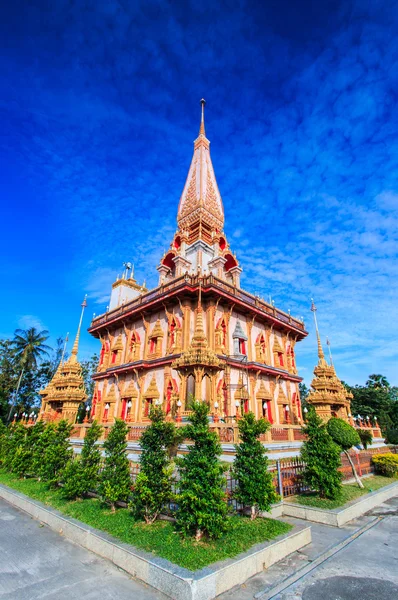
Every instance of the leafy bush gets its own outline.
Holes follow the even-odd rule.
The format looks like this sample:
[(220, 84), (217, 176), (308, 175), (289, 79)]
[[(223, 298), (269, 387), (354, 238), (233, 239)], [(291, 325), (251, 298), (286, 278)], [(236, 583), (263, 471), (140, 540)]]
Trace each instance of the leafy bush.
[(371, 430), (369, 429), (358, 429), (357, 431), (360, 438), (362, 444), (365, 450), (367, 449), (368, 445), (371, 445), (372, 443), (373, 438), (373, 434)]
[[(73, 455), (73, 451), (69, 439), (74, 425), (65, 420), (60, 420), (53, 430), (49, 430), (49, 435), (48, 444), (42, 457), (42, 466), (40, 472), (42, 479), (48, 482), (50, 486), (57, 486), (62, 477), (62, 473), (66, 465)], [(46, 428), (41, 437), (42, 438), (47, 429)]]
[(120, 419), (116, 419), (103, 446), (105, 453), (104, 469), (101, 474), (100, 479), (99, 493), (103, 500), (111, 506), (112, 512), (114, 512), (116, 502), (121, 501), (127, 501), (131, 488), (131, 482), (129, 461), (127, 457), (126, 450), (127, 446), (126, 437), (128, 430), (126, 423)]
[(156, 520), (163, 506), (170, 500), (172, 493), (172, 476), (174, 465), (169, 459), (168, 449), (176, 444), (177, 433), (174, 423), (164, 421), (165, 416), (160, 407), (152, 407), (149, 416), (151, 424), (143, 433), (140, 439), (140, 444), (142, 451), (140, 458), (140, 470), (133, 488), (131, 507), (135, 515), (141, 517), (149, 524)]
[[(10, 471), (14, 471), (14, 464), (18, 469), (19, 463), (19, 457), (20, 451), (19, 449), (23, 447), (26, 434), (25, 426), (19, 422), (9, 426), (4, 437), (4, 446), (2, 463), (5, 468)], [(18, 454), (18, 460), (15, 459)]]
[(31, 470), (31, 474), (39, 478), (39, 480), (46, 477), (46, 466), (44, 460), (48, 449), (53, 443), (56, 433), (56, 427), (54, 423), (45, 424), (44, 428), (41, 434), (38, 438), (36, 444), (36, 449), (32, 459)]
[(236, 457), (233, 465), (232, 476), (237, 480), (237, 487), (233, 494), (236, 500), (245, 506), (251, 506), (251, 518), (255, 519), (260, 511), (268, 511), (272, 503), (277, 501), (278, 497), (275, 491), (272, 481), (272, 476), (268, 471), (268, 461), (266, 450), (258, 438), (270, 428), (270, 423), (264, 419), (257, 420), (252, 412), (248, 412), (238, 422), (241, 443), (236, 445)]
[(301, 449), (301, 457), (305, 464), (303, 475), (304, 482), (314, 490), (318, 491), (320, 497), (333, 500), (338, 498), (341, 493), (341, 480), (342, 476), (338, 469), (341, 464), (340, 453), (340, 449), (332, 439), (327, 430), (327, 426), (317, 414), (313, 406), (309, 406), (306, 425), (302, 430), (307, 439), (303, 443)]
[(386, 435), (386, 443), (394, 445), (398, 445), (398, 429), (395, 429), (391, 428), (387, 430)]
[(63, 490), (63, 495), (67, 498), (71, 499), (85, 496), (90, 491), (96, 491), (99, 480), (99, 471), (101, 460), (101, 453), (100, 449), (96, 443), (102, 433), (102, 429), (95, 420), (87, 430), (81, 454), (79, 459), (75, 458), (68, 462), (63, 472), (62, 477), (64, 483)]
[(331, 418), (328, 422), (327, 426), (328, 432), (334, 441), (342, 450), (346, 455), (351, 467), (355, 480), (360, 488), (364, 487), (358, 475), (354, 464), (348, 452), (353, 446), (360, 444), (360, 437), (356, 429), (355, 429), (341, 418)]
[(384, 454), (380, 454), (372, 456), (372, 461), (375, 466), (375, 470), (378, 474), (389, 477), (394, 477), (398, 476), (398, 455), (391, 453)]
[(206, 403), (193, 401), (191, 406), (192, 412), (189, 425), (185, 426), (185, 437), (191, 439), (194, 443), (189, 448), (187, 455), (177, 461), (180, 468), (180, 492), (177, 498), (179, 507), (176, 514), (177, 526), (187, 535), (194, 535), (196, 540), (200, 540), (204, 535), (214, 538), (218, 538), (227, 530), (229, 525), (227, 499), (224, 489), (225, 481), (223, 474), (223, 468), (219, 460), (221, 449), (217, 434), (209, 429), (208, 417), (209, 409)]

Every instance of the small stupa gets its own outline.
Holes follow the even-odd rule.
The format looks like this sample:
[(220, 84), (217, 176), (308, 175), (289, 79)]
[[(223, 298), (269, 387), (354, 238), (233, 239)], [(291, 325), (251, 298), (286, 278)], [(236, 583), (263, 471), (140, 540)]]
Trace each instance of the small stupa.
[(322, 419), (326, 421), (333, 417), (338, 417), (343, 419), (348, 422), (351, 418), (350, 403), (353, 396), (344, 386), (339, 378), (338, 379), (330, 354), (330, 364), (326, 361), (321, 342), (316, 315), (317, 308), (312, 300), (311, 310), (314, 315), (315, 326), (317, 338), (318, 352), (318, 362), (314, 369), (314, 377), (311, 383), (311, 389), (307, 401), (314, 406), (316, 411)]
[(60, 363), (53, 377), (49, 383), (40, 393), (42, 397), (42, 403), (40, 411), (40, 418), (45, 421), (56, 421), (62, 419), (75, 423), (79, 405), (87, 399), (82, 372), (82, 368), (77, 359), (79, 340), (84, 311), (87, 305), (86, 296), (82, 304), (82, 309), (78, 329), (70, 357), (65, 362), (63, 353)]

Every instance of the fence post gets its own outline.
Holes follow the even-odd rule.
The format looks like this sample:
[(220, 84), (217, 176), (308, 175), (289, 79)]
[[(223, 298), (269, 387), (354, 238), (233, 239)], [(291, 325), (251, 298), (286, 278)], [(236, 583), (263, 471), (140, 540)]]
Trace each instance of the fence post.
[(358, 468), (359, 472), (359, 476), (362, 477), (362, 471), (359, 457), (359, 453), (356, 453), (357, 463)]
[(282, 475), (281, 468), (280, 459), (278, 459), (276, 460), (277, 470), (278, 480), (279, 494), (283, 500), (283, 490)]

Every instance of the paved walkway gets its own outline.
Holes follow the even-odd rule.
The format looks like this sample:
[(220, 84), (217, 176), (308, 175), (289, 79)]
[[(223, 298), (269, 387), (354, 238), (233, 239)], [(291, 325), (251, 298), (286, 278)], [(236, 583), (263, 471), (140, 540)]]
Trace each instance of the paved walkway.
[[(313, 542), (307, 547), (291, 555), (264, 572), (250, 579), (247, 583), (220, 596), (217, 600), (306, 600), (392, 600), (398, 597), (398, 498), (393, 498), (363, 517), (340, 529), (316, 524), (312, 525)], [(0, 500), (0, 600), (71, 600), (77, 598), (84, 600), (166, 600), (166, 596), (127, 575), (108, 562), (72, 543), (17, 509)], [(374, 524), (370, 528), (335, 554), (291, 585), (283, 584), (286, 579), (303, 567), (311, 568), (311, 563), (327, 549), (345, 541), (362, 526)], [(276, 586), (282, 583), (281, 591), (277, 591)], [(293, 524), (296, 519), (289, 519)]]
[[(341, 528), (312, 524), (313, 543), (276, 564), (266, 571), (250, 579), (243, 585), (219, 596), (218, 600), (261, 600), (398, 600), (398, 496), (389, 500), (366, 515)], [(299, 569), (304, 567), (311, 568), (311, 562), (331, 546), (341, 543), (362, 526), (373, 523), (377, 523), (295, 583), (277, 593), (276, 587)], [(379, 521), (373, 521), (377, 517), (384, 517)]]
[(140, 582), (134, 580), (109, 562), (70, 542), (57, 533), (0, 499), (0, 600), (74, 600), (78, 598), (84, 600), (167, 600), (164, 595)]

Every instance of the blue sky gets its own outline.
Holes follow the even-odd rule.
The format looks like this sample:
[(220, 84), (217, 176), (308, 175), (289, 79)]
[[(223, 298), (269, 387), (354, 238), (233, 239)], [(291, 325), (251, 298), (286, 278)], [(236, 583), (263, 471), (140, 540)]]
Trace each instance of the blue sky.
[[(270, 294), (278, 306), (305, 318), (310, 335), (297, 349), (299, 371), (308, 384), (317, 355), (309, 299), (315, 297), (323, 342), (329, 335), (338, 375), (352, 384), (364, 382), (370, 373), (382, 373), (398, 385), (398, 261), (398, 139), (397, 100), (398, 78), (398, 2), (308, 1), (145, 2), (82, 0), (71, 1), (15, 0), (4, 7), (0, 27), (2, 50), (0, 54), (0, 195), (2, 209), (0, 335), (11, 335), (17, 326), (47, 327), (54, 338), (76, 329), (83, 293), (89, 294), (85, 323), (105, 309), (111, 284), (126, 259), (135, 263), (137, 278), (153, 287), (157, 280), (156, 264), (175, 231), (177, 206), (189, 166), (199, 123), (201, 96), (206, 98), (206, 132), (211, 141), (212, 159), (225, 208), (227, 236), (243, 267), (242, 287), (267, 299)], [(81, 338), (81, 357), (98, 349), (98, 343), (86, 333)]]

